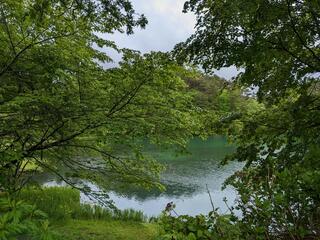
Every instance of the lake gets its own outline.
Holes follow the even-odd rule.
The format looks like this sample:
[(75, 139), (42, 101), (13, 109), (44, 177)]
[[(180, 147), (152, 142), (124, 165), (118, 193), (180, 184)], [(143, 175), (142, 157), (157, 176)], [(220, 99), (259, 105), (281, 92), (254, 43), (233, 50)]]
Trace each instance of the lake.
[[(236, 197), (236, 193), (233, 189), (229, 187), (222, 191), (221, 187), (225, 179), (241, 168), (243, 164), (236, 162), (232, 162), (225, 166), (220, 166), (221, 160), (228, 154), (235, 150), (234, 146), (228, 144), (224, 137), (216, 136), (218, 137), (212, 137), (204, 141), (197, 138), (192, 140), (188, 146), (189, 154), (177, 155), (171, 151), (161, 149), (148, 145), (145, 150), (149, 154), (153, 156), (160, 162), (166, 166), (166, 170), (162, 175), (161, 180), (166, 187), (165, 192), (143, 190), (123, 192), (120, 193), (115, 191), (109, 192), (109, 196), (114, 200), (116, 206), (120, 209), (131, 208), (142, 211), (149, 216), (158, 216), (167, 204), (172, 201), (177, 205), (175, 211), (179, 214), (185, 214), (194, 215), (202, 213), (208, 213), (212, 208), (206, 186), (207, 185), (213, 200), (214, 207), (219, 207), (220, 213), (227, 213), (227, 208), (223, 200), (225, 197), (228, 201), (228, 205), (232, 205)], [(81, 199), (82, 202), (92, 202), (89, 198), (82, 194)], [(57, 182), (48, 180), (44, 185), (57, 185)], [(91, 185), (92, 189), (97, 190), (97, 186)]]

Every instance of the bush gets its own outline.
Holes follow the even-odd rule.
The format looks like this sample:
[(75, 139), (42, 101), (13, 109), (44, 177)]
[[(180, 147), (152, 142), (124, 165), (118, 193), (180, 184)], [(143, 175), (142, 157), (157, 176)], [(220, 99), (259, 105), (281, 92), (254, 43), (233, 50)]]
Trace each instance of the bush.
[(219, 215), (214, 211), (206, 215), (198, 215), (194, 217), (186, 215), (182, 215), (177, 217), (173, 217), (166, 212), (159, 218), (158, 222), (162, 228), (162, 232), (157, 240), (199, 240), (209, 240), (213, 239), (226, 240), (238, 240), (242, 239), (240, 230), (237, 222), (233, 215)]
[(51, 240), (58, 239), (58, 236), (53, 232), (51, 230), (49, 226), (49, 222), (47, 219), (47, 215), (41, 211), (37, 209), (35, 205), (30, 205), (22, 201), (17, 201), (3, 196), (0, 200), (0, 240), (18, 239), (22, 239), (43, 240)]

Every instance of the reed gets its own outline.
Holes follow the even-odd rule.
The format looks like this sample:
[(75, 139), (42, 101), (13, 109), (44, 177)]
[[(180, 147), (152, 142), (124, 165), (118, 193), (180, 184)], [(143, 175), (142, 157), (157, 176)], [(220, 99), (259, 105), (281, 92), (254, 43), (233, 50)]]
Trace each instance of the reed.
[(19, 195), (20, 199), (32, 204), (36, 205), (38, 209), (48, 214), (49, 218), (53, 220), (67, 220), (71, 218), (73, 212), (80, 204), (80, 192), (74, 189), (69, 188), (65, 187), (45, 187), (41, 188), (33, 187), (32, 188), (28, 188), (21, 191)]
[(148, 219), (143, 213), (142, 211), (137, 211), (133, 209), (117, 210), (113, 210), (101, 207), (96, 205), (82, 204), (81, 204), (79, 208), (74, 213), (73, 218), (76, 219), (82, 219), (103, 220), (114, 220), (127, 221), (142, 222), (146, 222)]
[(20, 193), (19, 198), (31, 204), (35, 204), (38, 209), (48, 214), (49, 218), (54, 221), (62, 221), (71, 219), (92, 220), (115, 220), (124, 221), (143, 222), (147, 222), (148, 218), (144, 215), (142, 211), (137, 211), (133, 209), (116, 210), (105, 208), (97, 205), (85, 204), (80, 204), (80, 191), (67, 187), (50, 187), (36, 188), (34, 187), (25, 189)]

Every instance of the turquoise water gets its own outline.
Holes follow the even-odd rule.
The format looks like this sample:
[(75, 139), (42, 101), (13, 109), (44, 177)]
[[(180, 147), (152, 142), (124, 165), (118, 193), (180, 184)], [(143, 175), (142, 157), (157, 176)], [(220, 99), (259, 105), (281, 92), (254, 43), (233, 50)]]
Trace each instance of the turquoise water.
[[(242, 164), (235, 162), (230, 163), (225, 166), (220, 166), (220, 163), (223, 158), (234, 151), (234, 146), (229, 145), (224, 137), (212, 137), (204, 141), (200, 139), (193, 139), (188, 146), (188, 154), (178, 155), (172, 151), (157, 148), (157, 147), (146, 145), (145, 151), (167, 167), (162, 175), (161, 180), (167, 189), (164, 192), (143, 190), (129, 191), (122, 190), (121, 193), (114, 191), (109, 192), (111, 199), (113, 199), (117, 207), (121, 209), (130, 208), (144, 211), (148, 216), (156, 216), (164, 209), (167, 203), (173, 201), (176, 205), (176, 212), (179, 214), (186, 214), (193, 215), (201, 213), (206, 213), (212, 210), (209, 197), (206, 188), (207, 184), (213, 199), (214, 206), (219, 208), (221, 213), (225, 213), (228, 209), (223, 201), (224, 197), (228, 199), (228, 204), (231, 205), (236, 197), (234, 189), (228, 188), (223, 191), (221, 189), (224, 180), (237, 170), (241, 168)], [(84, 194), (81, 201), (88, 202), (92, 202)], [(99, 189), (96, 186), (90, 185), (93, 190)], [(54, 182), (48, 182), (47, 185), (57, 184)]]

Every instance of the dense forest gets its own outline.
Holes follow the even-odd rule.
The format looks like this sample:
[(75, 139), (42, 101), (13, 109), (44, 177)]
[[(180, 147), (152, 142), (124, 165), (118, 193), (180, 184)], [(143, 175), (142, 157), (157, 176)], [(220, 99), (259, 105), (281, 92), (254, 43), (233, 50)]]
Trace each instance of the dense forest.
[[(134, 34), (134, 30), (147, 27), (148, 19), (141, 13), (137, 13), (129, 0), (0, 0), (0, 239), (176, 239), (240, 239), (289, 239), (296, 240), (320, 238), (320, 94), (319, 90), (320, 56), (320, 2), (316, 0), (247, 1), (243, 0), (190, 0), (185, 2), (183, 12), (195, 14), (196, 18), (195, 32), (185, 41), (177, 44), (172, 51), (142, 53), (138, 51), (119, 47), (117, 42), (106, 39), (105, 34)], [(204, 139), (217, 135), (225, 136), (235, 147), (235, 151), (224, 158), (222, 166), (237, 160), (244, 165), (223, 183), (237, 191), (235, 203), (226, 202), (229, 212), (223, 215), (213, 203), (211, 212), (195, 216), (175, 214), (175, 204), (169, 204), (160, 216), (148, 220), (138, 212), (117, 209), (107, 192), (115, 186), (127, 186), (148, 190), (152, 189), (165, 190), (160, 178), (165, 167), (155, 159), (143, 152), (143, 142), (179, 152), (186, 152), (188, 142), (195, 137)], [(34, 182), (33, 177), (40, 172), (50, 172), (71, 188), (46, 188)], [(237, 76), (229, 80), (215, 75), (215, 70), (233, 66), (239, 70)], [(105, 64), (113, 61), (104, 49), (112, 49), (122, 56), (120, 63), (107, 68)], [(95, 199), (100, 205), (96, 206), (80, 204), (80, 192)], [(87, 182), (98, 184), (100, 191), (92, 191)], [(112, 238), (115, 229), (121, 229), (118, 238)], [(95, 229), (84, 233), (89, 225)], [(96, 232), (102, 230), (104, 235), (99, 237)]]

